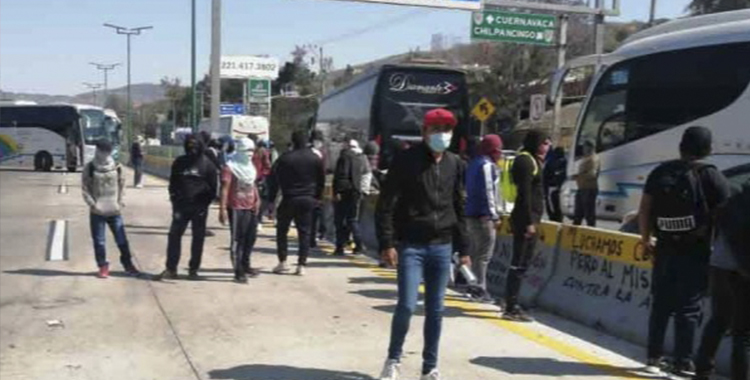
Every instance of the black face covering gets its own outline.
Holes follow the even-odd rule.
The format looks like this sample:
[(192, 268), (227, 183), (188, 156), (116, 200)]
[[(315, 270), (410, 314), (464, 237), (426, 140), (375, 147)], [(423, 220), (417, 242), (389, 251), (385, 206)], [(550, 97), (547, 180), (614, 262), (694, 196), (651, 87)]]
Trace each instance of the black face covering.
[(189, 135), (191, 136), (186, 137), (184, 144), (185, 153), (189, 156), (194, 157), (198, 157), (203, 154), (203, 145), (201, 141), (193, 135)]

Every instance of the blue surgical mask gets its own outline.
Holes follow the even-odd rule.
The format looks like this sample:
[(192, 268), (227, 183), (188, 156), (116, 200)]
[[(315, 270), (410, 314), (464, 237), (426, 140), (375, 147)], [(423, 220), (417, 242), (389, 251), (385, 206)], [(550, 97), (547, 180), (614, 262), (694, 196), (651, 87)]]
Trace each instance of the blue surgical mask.
[(452, 133), (448, 132), (444, 132), (442, 133), (437, 133), (431, 134), (428, 138), (428, 145), (433, 151), (437, 153), (441, 153), (447, 150), (451, 143), (452, 137)]

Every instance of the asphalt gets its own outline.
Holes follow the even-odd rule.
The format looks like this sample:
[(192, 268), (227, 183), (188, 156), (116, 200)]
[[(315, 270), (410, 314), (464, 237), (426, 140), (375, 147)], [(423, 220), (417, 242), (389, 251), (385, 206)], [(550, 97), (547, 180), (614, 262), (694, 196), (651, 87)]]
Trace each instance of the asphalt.
[[(253, 257), (253, 264), (264, 272), (247, 285), (233, 284), (228, 251), (229, 229), (219, 225), (215, 207), (210, 211), (209, 226), (217, 235), (206, 239), (201, 281), (178, 280), (159, 282), (125, 276), (118, 264), (116, 246), (108, 233), (108, 254), (114, 270), (110, 279), (97, 279), (86, 209), (79, 190), (80, 174), (0, 170), (0, 379), (128, 379), (180, 380), (197, 379), (270, 380), (370, 380), (378, 377), (387, 349), (390, 322), (396, 299), (395, 272), (378, 268), (370, 258), (330, 257), (330, 246), (314, 252), (306, 277), (270, 274), (276, 262), (273, 225), (264, 226)], [(517, 324), (500, 320), (495, 306), (469, 302), (456, 292), (449, 293), (440, 351), (440, 369), (445, 379), (584, 379), (647, 378), (638, 372), (643, 349), (541, 311), (533, 311), (538, 321), (531, 324)], [(147, 274), (158, 274), (163, 268), (171, 214), (165, 181), (147, 175), (145, 189), (126, 189), (124, 219), (138, 267)], [(422, 312), (413, 319), (403, 362), (403, 379), (418, 379), (421, 362)], [(69, 261), (45, 261), (50, 220), (68, 220)], [(184, 239), (180, 273), (186, 275), (190, 233)], [(62, 184), (68, 192), (59, 193)]]

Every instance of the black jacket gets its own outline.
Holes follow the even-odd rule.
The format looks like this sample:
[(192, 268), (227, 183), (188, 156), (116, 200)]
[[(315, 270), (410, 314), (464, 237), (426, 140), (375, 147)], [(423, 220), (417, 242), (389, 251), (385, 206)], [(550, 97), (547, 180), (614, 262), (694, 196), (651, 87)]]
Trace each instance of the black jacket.
[(431, 244), (442, 244), (451, 243), (455, 232), (458, 241), (456, 246), (460, 254), (466, 254), (466, 228), (464, 215), (465, 193), (463, 189), (464, 175), (463, 166), (459, 157), (452, 153), (446, 152), (440, 162), (436, 163), (428, 147), (423, 144), (419, 144), (400, 154), (394, 159), (381, 189), (376, 212), (376, 227), (381, 249), (394, 248), (397, 243)]
[(275, 200), (278, 191), (281, 191), (284, 198), (305, 197), (313, 197), (321, 200), (325, 183), (325, 173), (323, 163), (320, 157), (313, 152), (312, 149), (306, 147), (284, 153), (274, 164), (272, 168), (272, 172), (269, 178), (269, 192), (271, 201)]
[(736, 259), (742, 271), (745, 275), (750, 276), (750, 233), (750, 214), (747, 213), (750, 208), (750, 180), (746, 180), (744, 184), (738, 185), (734, 185), (731, 189), (732, 193), (728, 201), (720, 210), (718, 218), (718, 228), (725, 234)]
[(177, 158), (172, 165), (169, 186), (170, 199), (174, 208), (181, 209), (196, 207), (208, 207), (215, 198), (217, 193), (217, 167), (203, 154), (196, 156), (183, 155)]
[[(528, 155), (520, 155), (515, 158), (511, 171), (512, 180), (516, 184), (517, 192), (516, 200), (511, 215), (511, 219), (512, 225), (516, 228), (524, 228), (530, 225), (540, 223), (544, 210), (544, 194), (542, 184), (542, 164), (538, 159), (529, 157)], [(534, 176), (534, 162), (531, 160), (536, 160), (537, 174)]]
[(131, 155), (131, 159), (142, 159), (143, 157), (142, 147), (140, 143), (136, 142), (133, 142), (131, 146), (130, 155)]
[(361, 188), (363, 175), (365, 174), (368, 168), (367, 158), (362, 154), (356, 154), (350, 149), (342, 150), (336, 165), (333, 182), (333, 189), (334, 193), (338, 194), (355, 191), (360, 192), (364, 192)]

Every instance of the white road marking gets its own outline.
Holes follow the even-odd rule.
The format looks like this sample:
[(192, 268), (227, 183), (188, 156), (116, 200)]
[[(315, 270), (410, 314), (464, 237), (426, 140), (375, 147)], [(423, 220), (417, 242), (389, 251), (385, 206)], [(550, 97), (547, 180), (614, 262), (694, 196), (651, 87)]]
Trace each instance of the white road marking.
[(50, 235), (49, 244), (47, 252), (47, 261), (63, 261), (68, 259), (67, 220), (54, 220), (50, 222)]

